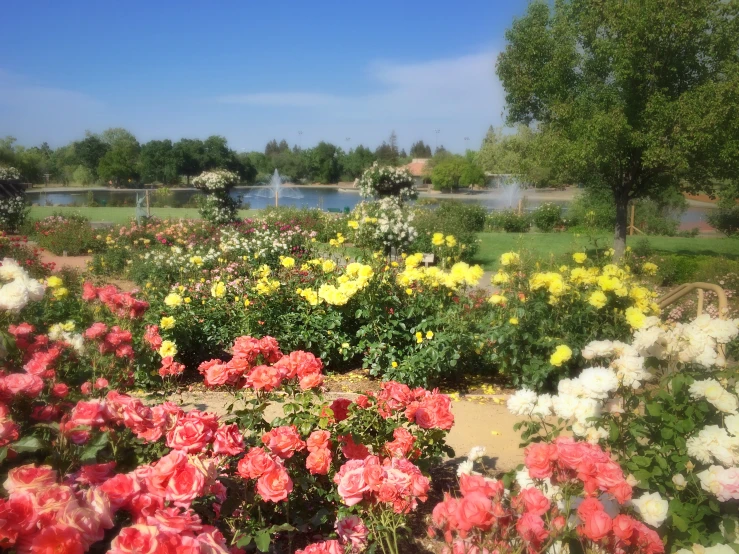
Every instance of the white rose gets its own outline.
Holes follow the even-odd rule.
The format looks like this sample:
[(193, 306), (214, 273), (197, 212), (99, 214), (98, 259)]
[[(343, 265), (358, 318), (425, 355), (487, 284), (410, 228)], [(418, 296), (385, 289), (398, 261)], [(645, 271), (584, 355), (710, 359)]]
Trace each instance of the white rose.
[(672, 477), (672, 481), (675, 486), (677, 490), (683, 490), (687, 487), (687, 482), (685, 478), (682, 474), (677, 474)]
[(20, 280), (15, 280), (0, 287), (0, 310), (3, 310), (13, 312), (18, 312), (29, 302), (29, 292), (24, 283)]
[(728, 432), (735, 437), (739, 437), (739, 415), (735, 414), (734, 415), (730, 415), (725, 418), (724, 423), (725, 421), (725, 426)]
[(639, 513), (644, 522), (656, 528), (660, 526), (665, 520), (668, 514), (668, 501), (661, 498), (658, 492), (644, 494), (639, 498), (631, 501)]

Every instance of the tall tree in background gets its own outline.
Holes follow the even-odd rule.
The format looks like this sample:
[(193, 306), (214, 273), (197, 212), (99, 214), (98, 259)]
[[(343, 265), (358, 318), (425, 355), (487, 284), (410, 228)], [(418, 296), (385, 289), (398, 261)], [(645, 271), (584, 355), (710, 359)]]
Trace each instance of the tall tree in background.
[(410, 150), (410, 156), (413, 158), (432, 158), (432, 151), (430, 145), (426, 145), (423, 140), (413, 143)]
[(344, 176), (349, 179), (354, 179), (359, 178), (366, 169), (371, 166), (375, 160), (375, 156), (370, 149), (361, 145), (356, 147), (343, 156), (342, 162), (343, 172)]
[(152, 182), (156, 181), (168, 184), (178, 181), (180, 164), (177, 153), (172, 144), (171, 140), (167, 139), (165, 140), (153, 140), (142, 145), (139, 158), (139, 172), (142, 178), (148, 182)]
[(97, 172), (100, 161), (110, 148), (109, 144), (101, 140), (99, 136), (88, 132), (86, 138), (81, 141), (74, 143), (74, 152), (79, 161), (79, 163), (89, 170), (95, 176), (97, 176)]
[(313, 180), (324, 184), (337, 183), (341, 174), (340, 157), (343, 153), (333, 144), (322, 141), (315, 147), (307, 151), (308, 172)]
[[(498, 58), (497, 71), (505, 90), (509, 123), (535, 124), (551, 137), (552, 161), (563, 165), (579, 182), (592, 187), (607, 187), (612, 191), (617, 211), (614, 247), (619, 257), (625, 249), (628, 202), (639, 197), (658, 197), (665, 189), (683, 186), (701, 187), (709, 178), (724, 176), (729, 164), (718, 162), (722, 154), (737, 159), (736, 125), (717, 121), (716, 115), (738, 117), (736, 97), (739, 84), (739, 3), (735, 0), (632, 0), (556, 0), (552, 9), (546, 2), (531, 3), (525, 16), (516, 20), (506, 34), (507, 46)], [(706, 119), (719, 125), (705, 125)]]
[(174, 153), (179, 162), (179, 174), (184, 175), (188, 185), (191, 178), (202, 173), (205, 155), (203, 141), (196, 139), (182, 139), (173, 145)]
[(383, 141), (381, 145), (375, 150), (375, 156), (378, 162), (383, 165), (397, 165), (399, 160), (399, 152), (397, 144), (397, 134), (393, 131), (390, 136), (388, 142)]
[(97, 170), (98, 176), (105, 181), (113, 182), (117, 185), (136, 181), (138, 174), (137, 167), (140, 148), (138, 140), (127, 130), (120, 128), (112, 128), (104, 131), (100, 136), (100, 140), (108, 146), (108, 151), (101, 157)]

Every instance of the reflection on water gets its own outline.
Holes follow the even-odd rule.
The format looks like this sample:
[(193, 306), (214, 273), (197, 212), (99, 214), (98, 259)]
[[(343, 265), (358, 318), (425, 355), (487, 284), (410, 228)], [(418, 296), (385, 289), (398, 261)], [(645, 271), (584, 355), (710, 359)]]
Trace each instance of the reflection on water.
[[(280, 205), (338, 211), (351, 210), (361, 199), (357, 191), (323, 187), (300, 186), (301, 197), (280, 196)], [(30, 204), (42, 206), (88, 206), (90, 191), (70, 191), (56, 192), (26, 191)], [(101, 206), (135, 206), (136, 196), (141, 190), (96, 190), (91, 192), (94, 202)], [(261, 187), (235, 187), (231, 193), (232, 197), (250, 205), (251, 208), (260, 209), (274, 205), (274, 199), (254, 193)], [(485, 194), (457, 200), (466, 203), (476, 203), (491, 209), (499, 209), (517, 205), (517, 200)], [(168, 201), (174, 208), (190, 204), (199, 191), (195, 190), (170, 189)], [(683, 225), (696, 224), (706, 221), (711, 208), (691, 206), (680, 218)], [(525, 208), (529, 212), (548, 200), (546, 199), (526, 199)], [(566, 209), (569, 201), (553, 201)]]

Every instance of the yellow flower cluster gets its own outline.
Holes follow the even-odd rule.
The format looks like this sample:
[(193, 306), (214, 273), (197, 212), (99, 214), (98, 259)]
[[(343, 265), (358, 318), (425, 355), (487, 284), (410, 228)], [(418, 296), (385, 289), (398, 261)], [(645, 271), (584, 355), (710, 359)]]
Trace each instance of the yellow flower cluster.
[(299, 288), (295, 290), (297, 294), (307, 300), (311, 306), (316, 306), (319, 302), (318, 294), (314, 289), (310, 288), (305, 289)]
[(401, 286), (407, 287), (415, 283), (423, 283), (435, 288), (442, 286), (452, 290), (456, 290), (463, 285), (470, 286), (476, 286), (483, 275), (483, 270), (479, 265), (471, 266), (464, 262), (459, 262), (453, 265), (448, 272), (436, 267), (418, 267), (423, 254), (414, 254), (406, 257), (404, 271), (398, 274), (397, 281)]
[(514, 252), (508, 252), (501, 255), (500, 262), (502, 266), (517, 265), (520, 261), (520, 257), (518, 253)]
[(221, 298), (225, 296), (226, 290), (226, 284), (221, 281), (216, 281), (211, 288), (211, 296), (215, 298)]
[(332, 239), (330, 239), (329, 244), (333, 247), (337, 247), (344, 243), (345, 242), (345, 238), (342, 233), (337, 233), (336, 238)]
[(452, 235), (447, 235), (446, 237), (443, 233), (437, 232), (432, 235), (432, 245), (437, 246), (443, 246), (445, 245), (450, 248), (456, 246), (457, 242), (456, 238)]
[(338, 286), (331, 284), (325, 283), (319, 287), (318, 294), (318, 299), (322, 300), (328, 304), (335, 305), (344, 305), (358, 292), (367, 286), (374, 274), (374, 271), (371, 266), (355, 262), (347, 265), (344, 274), (338, 277)]
[(256, 283), (253, 289), (258, 295), (268, 296), (277, 291), (281, 285), (280, 280), (270, 279), (266, 276), (259, 279)]

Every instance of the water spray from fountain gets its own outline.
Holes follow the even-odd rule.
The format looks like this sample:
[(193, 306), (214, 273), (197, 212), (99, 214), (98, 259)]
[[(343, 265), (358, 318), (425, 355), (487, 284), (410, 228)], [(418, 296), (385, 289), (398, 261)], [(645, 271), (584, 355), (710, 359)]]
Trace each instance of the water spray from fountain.
[(250, 197), (260, 197), (275, 198), (275, 207), (279, 207), (279, 200), (281, 197), (288, 198), (303, 198), (303, 193), (293, 187), (285, 186), (279, 173), (276, 168), (267, 186), (257, 188), (245, 196)]

